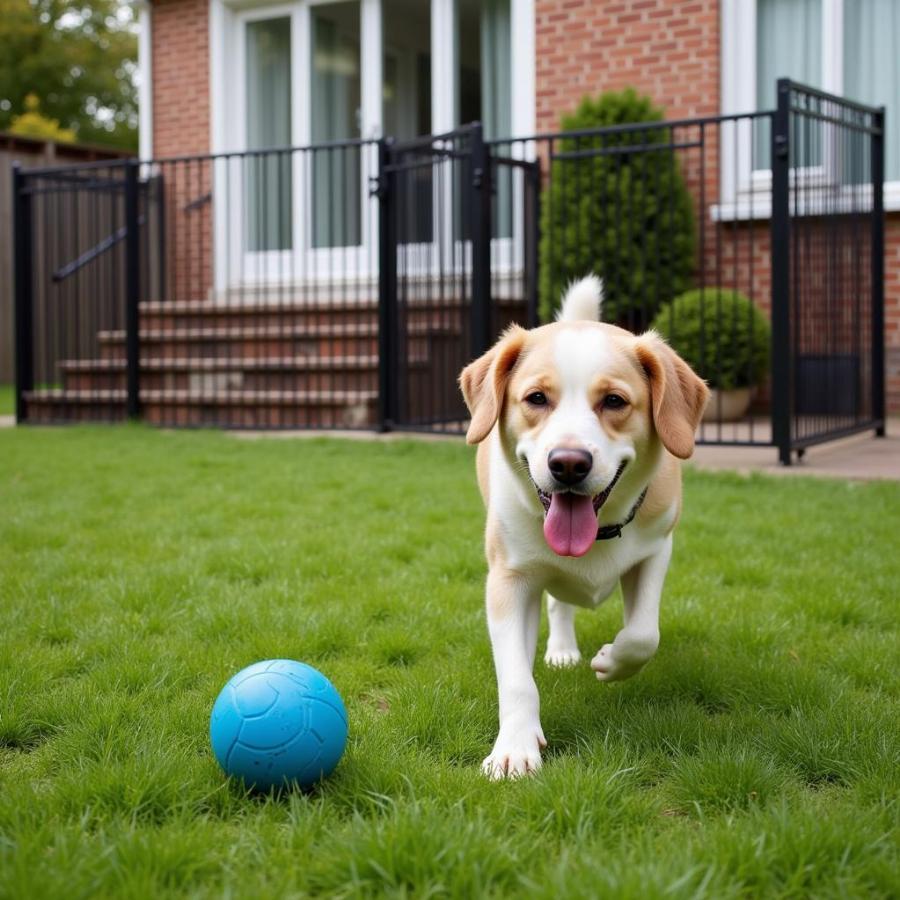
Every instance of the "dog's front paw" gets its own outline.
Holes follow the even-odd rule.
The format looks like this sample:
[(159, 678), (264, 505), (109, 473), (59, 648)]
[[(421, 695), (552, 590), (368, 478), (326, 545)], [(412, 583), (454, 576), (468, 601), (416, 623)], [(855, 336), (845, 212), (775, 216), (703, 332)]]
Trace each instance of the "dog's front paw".
[(577, 646), (555, 646), (551, 647), (549, 643), (544, 656), (544, 661), (548, 666), (561, 668), (574, 666), (582, 659), (581, 654)]
[(494, 781), (506, 778), (517, 778), (537, 771), (541, 765), (541, 748), (546, 747), (546, 742), (541, 727), (537, 726), (515, 729), (501, 729), (491, 753), (482, 763), (482, 772)]
[(645, 638), (634, 638), (602, 646), (590, 663), (599, 681), (610, 682), (624, 680), (638, 673), (654, 654), (658, 645), (658, 635)]

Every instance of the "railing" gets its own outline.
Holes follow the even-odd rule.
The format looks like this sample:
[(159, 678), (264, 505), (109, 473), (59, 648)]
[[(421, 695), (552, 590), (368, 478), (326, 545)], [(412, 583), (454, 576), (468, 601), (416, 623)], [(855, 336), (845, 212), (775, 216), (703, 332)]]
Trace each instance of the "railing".
[(73, 405), (87, 418), (112, 420), (138, 414), (157, 424), (266, 428), (406, 428), (461, 432), (467, 416), (454, 382), (461, 365), (486, 348), (507, 323), (549, 319), (567, 281), (595, 270), (606, 282), (605, 319), (635, 332), (656, 326), (716, 390), (698, 440), (718, 444), (778, 445), (784, 460), (810, 443), (883, 422), (883, 299), (881, 195), (883, 113), (794, 85), (780, 86), (778, 111), (630, 124), (485, 141), (478, 125), (410, 141), (345, 141), (315, 146), (19, 172), (16, 176), (18, 410), (20, 421), (68, 419)]

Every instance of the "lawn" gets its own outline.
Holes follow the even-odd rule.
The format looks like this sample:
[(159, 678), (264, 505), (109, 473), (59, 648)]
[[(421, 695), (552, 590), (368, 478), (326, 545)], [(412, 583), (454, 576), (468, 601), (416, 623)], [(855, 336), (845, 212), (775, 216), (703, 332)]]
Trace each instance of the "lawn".
[[(0, 432), (0, 897), (320, 896), (737, 897), (890, 897), (900, 893), (898, 838), (900, 486), (688, 473), (685, 510), (663, 601), (661, 651), (641, 675), (622, 684), (600, 685), (586, 665), (563, 672), (536, 665), (548, 750), (544, 769), (531, 780), (492, 784), (478, 773), (495, 733), (496, 693), (483, 612), (482, 514), (470, 449), (456, 443), (241, 440), (220, 434), (110, 427)], [(321, 668), (341, 690), (349, 709), (352, 740), (334, 776), (311, 795), (249, 798), (218, 772), (206, 738), (209, 709), (224, 680), (251, 660), (295, 657)], [(598, 613), (578, 613), (579, 642), (587, 658), (616, 632), (622, 604), (616, 597)]]

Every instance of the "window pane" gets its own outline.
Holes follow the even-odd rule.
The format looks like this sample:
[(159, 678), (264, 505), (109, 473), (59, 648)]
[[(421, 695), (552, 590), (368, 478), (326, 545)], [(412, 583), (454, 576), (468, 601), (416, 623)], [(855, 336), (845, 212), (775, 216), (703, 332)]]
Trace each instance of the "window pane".
[[(291, 70), (290, 19), (286, 17), (248, 23), (246, 30), (246, 142), (248, 149), (284, 148), (291, 144)], [(245, 157), (247, 249), (251, 251), (282, 250), (291, 248), (291, 163), (289, 152)]]
[(885, 180), (900, 180), (900, 71), (900, 4), (893, 0), (856, 0), (844, 5), (844, 93), (848, 98), (869, 104), (886, 106), (885, 163)]
[(487, 0), (482, 4), (481, 17), (481, 106), (485, 137), (491, 139), (511, 137), (511, 35), (510, 0)]
[[(431, 32), (430, 4), (421, 0), (382, 0), (383, 70), (383, 134), (402, 140), (431, 133)], [(400, 239), (406, 244), (432, 243), (434, 232), (434, 192), (436, 188), (433, 166), (417, 165), (406, 169), (400, 177), (403, 186), (396, 193), (396, 199), (402, 206), (398, 221), (402, 223)]]
[[(757, 72), (756, 94), (758, 110), (774, 109), (776, 104), (776, 80), (784, 76), (814, 87), (821, 87), (822, 61), (822, 33), (821, 0), (757, 0), (756, 68)], [(754, 169), (770, 169), (770, 131), (768, 127), (757, 127), (754, 139)], [(814, 165), (822, 156), (814, 135), (809, 135), (802, 165)], [(801, 135), (799, 140), (804, 141), (806, 136)]]
[[(512, 78), (510, 0), (457, 0), (457, 48), (458, 52), (457, 123), (463, 125), (476, 121), (482, 122), (484, 137), (489, 140), (511, 136)], [(495, 170), (493, 237), (509, 237), (512, 232), (512, 204), (513, 200), (512, 173), (508, 166)], [(500, 149), (508, 152), (508, 147)]]
[(431, 93), (430, 4), (421, 2), (411, 3), (406, 0), (382, 0), (383, 70), (383, 130), (385, 134), (402, 140), (431, 133)]
[[(312, 6), (311, 105), (311, 136), (313, 145), (360, 138), (361, 99), (360, 62), (360, 3), (354, 1)], [(355, 246), (361, 243), (361, 210), (360, 151), (358, 146), (312, 149), (313, 247)]]

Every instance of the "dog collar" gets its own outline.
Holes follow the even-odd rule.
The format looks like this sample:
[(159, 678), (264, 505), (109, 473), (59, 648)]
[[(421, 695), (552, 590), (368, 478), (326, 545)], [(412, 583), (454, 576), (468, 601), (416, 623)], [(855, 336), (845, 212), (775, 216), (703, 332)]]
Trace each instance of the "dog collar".
[(600, 526), (597, 534), (596, 541), (606, 540), (621, 537), (622, 529), (634, 519), (644, 500), (649, 488), (649, 484), (642, 492), (631, 509), (628, 515), (623, 522), (617, 524)]

